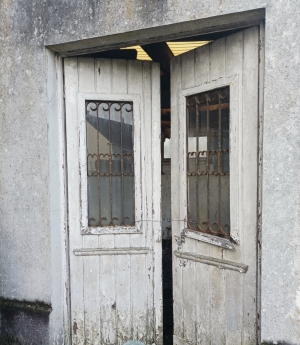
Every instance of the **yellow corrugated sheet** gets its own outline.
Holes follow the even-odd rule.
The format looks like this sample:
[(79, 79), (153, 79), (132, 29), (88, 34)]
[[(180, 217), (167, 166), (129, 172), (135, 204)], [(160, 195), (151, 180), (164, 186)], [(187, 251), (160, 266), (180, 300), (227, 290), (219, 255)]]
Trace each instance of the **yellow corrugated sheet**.
[[(168, 45), (171, 50), (175, 56), (179, 55), (191, 50), (195, 49), (200, 46), (202, 46), (209, 43), (211, 41), (192, 41), (188, 42), (167, 42)], [(152, 60), (143, 49), (139, 46), (130, 46), (132, 47), (121, 48), (124, 49), (136, 49), (137, 51), (137, 59), (140, 60), (146, 60), (150, 61)]]

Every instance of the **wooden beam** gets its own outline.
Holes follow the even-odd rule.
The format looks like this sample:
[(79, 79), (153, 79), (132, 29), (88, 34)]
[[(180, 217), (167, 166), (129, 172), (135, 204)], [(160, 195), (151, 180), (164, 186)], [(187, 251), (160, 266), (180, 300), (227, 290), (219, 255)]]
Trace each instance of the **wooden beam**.
[(240, 29), (228, 30), (224, 31), (211, 33), (194, 36), (187, 37), (178, 39), (172, 40), (172, 42), (183, 42), (202, 41), (213, 41), (224, 37), (238, 32), (244, 29), (244, 28)]
[(100, 52), (93, 53), (81, 55), (81, 56), (85, 57), (100, 58), (118, 59), (135, 60), (136, 60), (137, 56), (137, 50), (135, 49), (128, 49), (120, 50), (122, 49), (117, 49), (115, 50), (111, 50)]
[(141, 46), (144, 51), (150, 56), (152, 60), (160, 63), (161, 69), (164, 74), (170, 75), (170, 62), (174, 55), (167, 44), (168, 43), (162, 42), (159, 43), (149, 44)]

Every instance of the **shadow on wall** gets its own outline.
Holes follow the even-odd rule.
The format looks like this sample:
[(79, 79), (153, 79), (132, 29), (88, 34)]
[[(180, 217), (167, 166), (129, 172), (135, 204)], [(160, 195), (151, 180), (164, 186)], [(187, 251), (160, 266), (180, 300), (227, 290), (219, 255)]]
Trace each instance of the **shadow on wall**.
[(29, 302), (1, 299), (0, 300), (1, 325), (0, 328), (0, 345), (21, 345), (38, 344), (49, 345), (49, 317), (51, 310), (51, 306), (38, 302)]

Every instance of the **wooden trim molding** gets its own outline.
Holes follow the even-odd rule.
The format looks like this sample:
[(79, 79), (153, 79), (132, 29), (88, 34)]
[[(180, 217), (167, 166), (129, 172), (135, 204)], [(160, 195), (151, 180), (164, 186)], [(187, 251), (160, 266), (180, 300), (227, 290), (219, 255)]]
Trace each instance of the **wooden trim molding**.
[(185, 259), (193, 261), (215, 266), (221, 269), (227, 269), (237, 271), (241, 273), (246, 273), (248, 269), (248, 265), (243, 264), (221, 259), (219, 259), (202, 255), (196, 254), (197, 253), (192, 253), (182, 252), (177, 250), (173, 252), (175, 256), (181, 259)]
[(224, 248), (222, 249), (227, 249), (235, 251), (236, 250), (234, 246), (231, 242), (230, 240), (212, 235), (203, 233), (201, 232), (188, 229), (184, 229), (181, 233), (181, 237), (182, 236), (200, 241), (211, 244), (217, 246)]
[(106, 255), (129, 255), (144, 254), (148, 254), (150, 249), (146, 247), (125, 247), (123, 248), (86, 248), (74, 249), (73, 251), (74, 255), (79, 256), (87, 256)]

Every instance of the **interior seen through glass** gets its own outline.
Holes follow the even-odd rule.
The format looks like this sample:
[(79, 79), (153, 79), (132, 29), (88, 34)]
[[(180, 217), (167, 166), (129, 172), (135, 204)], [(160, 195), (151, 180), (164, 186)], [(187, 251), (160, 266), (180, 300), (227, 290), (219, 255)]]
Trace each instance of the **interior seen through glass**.
[(86, 101), (86, 108), (87, 173), (88, 203), (88, 218), (89, 226), (95, 227), (118, 226), (131, 226), (135, 224), (134, 205), (134, 165), (133, 142), (133, 102), (104, 101)]
[(193, 230), (199, 231), (218, 236), (228, 238), (230, 233), (230, 214), (229, 175), (230, 168), (229, 163), (229, 87), (226, 87), (195, 95), (187, 98), (187, 166), (188, 196), (188, 227)]

